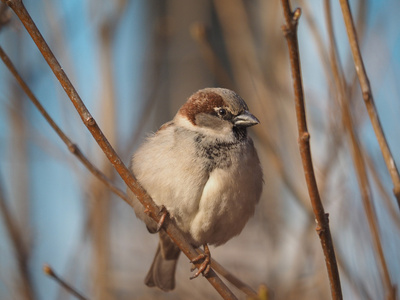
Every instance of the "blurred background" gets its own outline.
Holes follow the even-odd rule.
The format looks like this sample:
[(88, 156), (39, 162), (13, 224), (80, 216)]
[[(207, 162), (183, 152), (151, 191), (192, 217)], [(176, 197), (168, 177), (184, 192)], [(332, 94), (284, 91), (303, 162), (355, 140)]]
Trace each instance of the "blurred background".
[[(282, 32), (283, 16), (280, 1), (242, 0), (185, 1), (171, 0), (130, 1), (78, 0), (24, 0), (26, 7), (88, 108), (125, 163), (145, 137), (171, 118), (192, 93), (204, 87), (218, 86), (233, 89), (242, 96), (261, 123), (250, 130), (262, 162), (265, 183), (263, 195), (255, 215), (240, 235), (222, 246), (211, 249), (213, 258), (256, 290), (263, 284), (267, 286), (270, 299), (330, 299), (330, 292), (326, 269), (305, 183), (297, 142), (297, 132), (292, 83), (286, 42)], [(143, 281), (156, 249), (157, 237), (149, 234), (128, 205), (112, 193), (75, 158), (34, 107), (5, 66), (0, 63), (0, 299), (74, 299), (42, 271), (43, 263), (49, 263), (54, 271), (89, 299), (219, 299), (217, 292), (202, 278), (190, 280), (190, 264), (183, 254), (178, 264), (176, 290), (166, 293), (145, 286)], [(303, 12), (298, 30), (304, 89), (313, 160), (321, 197), (329, 217), (345, 299), (387, 299), (388, 285), (400, 285), (400, 220), (399, 207), (392, 192), (393, 185), (383, 159), (362, 98), (338, 1), (292, 1), (293, 8), (300, 6)], [(381, 122), (396, 163), (400, 163), (400, 89), (400, 22), (398, 16), (400, 2), (396, 0), (355, 0), (350, 2), (359, 35), (360, 45)], [(86, 156), (122, 189), (126, 188), (82, 123), (66, 95), (18, 19), (4, 4), (0, 4), (0, 43), (34, 93), (57, 123)], [(333, 49), (330, 43), (327, 24), (331, 13), (334, 33), (346, 85), (344, 103), (334, 79), (329, 51)], [(367, 171), (367, 183), (361, 185), (355, 164), (359, 158)], [(378, 255), (376, 238), (370, 234), (374, 219), (383, 255)], [(363, 198), (359, 188), (367, 189), (370, 198)], [(232, 286), (237, 297), (245, 300), (245, 295)], [(355, 140), (362, 155), (354, 156)], [(390, 278), (385, 277), (385, 265)]]

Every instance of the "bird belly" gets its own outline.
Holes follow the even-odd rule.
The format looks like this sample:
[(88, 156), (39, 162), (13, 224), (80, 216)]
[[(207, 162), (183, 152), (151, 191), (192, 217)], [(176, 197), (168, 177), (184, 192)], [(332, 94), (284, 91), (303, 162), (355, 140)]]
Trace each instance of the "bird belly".
[(226, 169), (214, 169), (211, 173), (209, 179), (205, 185), (199, 204), (198, 211), (191, 224), (190, 229), (190, 233), (191, 237), (197, 246), (206, 243), (214, 245), (220, 245), (226, 243), (227, 241), (241, 232), (249, 218), (254, 214), (255, 206), (260, 198), (262, 175), (257, 178), (254, 173), (250, 172), (251, 168), (246, 168), (243, 171), (233, 167)]

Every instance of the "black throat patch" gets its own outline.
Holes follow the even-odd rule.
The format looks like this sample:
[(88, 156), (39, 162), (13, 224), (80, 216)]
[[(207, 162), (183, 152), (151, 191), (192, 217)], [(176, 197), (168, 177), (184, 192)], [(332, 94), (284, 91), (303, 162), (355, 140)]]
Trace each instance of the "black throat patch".
[(246, 139), (247, 135), (246, 129), (234, 128), (234, 134), (236, 138), (234, 141), (230, 142), (215, 141), (211, 142), (207, 140), (206, 136), (202, 134), (197, 134), (195, 137), (196, 153), (197, 151), (198, 156), (207, 158), (207, 171), (210, 172), (216, 168), (224, 169), (229, 168), (232, 164), (231, 154), (234, 149), (240, 147), (240, 144)]

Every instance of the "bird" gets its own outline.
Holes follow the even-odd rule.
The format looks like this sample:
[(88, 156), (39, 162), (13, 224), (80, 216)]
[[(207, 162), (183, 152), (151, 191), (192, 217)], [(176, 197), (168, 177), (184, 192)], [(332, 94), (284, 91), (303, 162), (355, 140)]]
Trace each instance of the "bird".
[[(158, 206), (165, 210), (176, 223), (186, 239), (193, 247), (197, 248), (203, 245), (205, 254), (197, 259), (206, 258), (201, 268), (192, 278), (196, 277), (202, 272), (208, 272), (211, 256), (208, 245), (220, 246), (240, 233), (249, 219), (254, 214), (256, 205), (259, 201), (263, 187), (263, 174), (259, 158), (251, 138), (247, 132), (247, 128), (258, 124), (259, 120), (250, 112), (246, 103), (238, 94), (231, 90), (223, 88), (204, 88), (191, 95), (178, 111), (173, 119), (161, 126), (159, 130), (149, 136), (132, 156), (130, 167), (132, 173)], [(181, 251), (162, 229), (162, 225), (155, 222), (128, 188), (128, 195), (133, 200), (135, 215), (144, 222), (149, 232), (159, 234), (159, 242), (154, 259), (145, 279), (145, 284), (150, 287), (157, 287), (165, 292), (175, 289), (175, 277), (176, 265)]]

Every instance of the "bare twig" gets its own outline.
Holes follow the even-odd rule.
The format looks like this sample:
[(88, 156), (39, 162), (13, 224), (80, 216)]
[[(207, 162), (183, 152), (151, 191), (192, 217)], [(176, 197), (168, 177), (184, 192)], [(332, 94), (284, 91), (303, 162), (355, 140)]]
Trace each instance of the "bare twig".
[[(119, 157), (100, 129), (95, 120), (87, 109), (83, 102), (45, 41), (36, 26), (23, 4), (22, 0), (2, 0), (14, 11), (25, 27), (55, 75), (60, 82), (80, 116), (83, 122), (90, 132), (113, 166), (127, 185), (137, 197), (138, 199), (149, 212), (149, 214), (157, 223), (160, 218), (160, 210)], [(176, 225), (173, 219), (166, 217), (164, 224), (164, 229), (171, 238), (188, 258), (192, 260), (198, 256), (196, 251), (184, 238), (180, 230)], [(235, 295), (226, 286), (212, 269), (206, 278), (224, 299), (236, 299)], [(196, 268), (200, 267), (201, 263), (196, 263)]]
[(70, 294), (74, 296), (78, 299), (83, 300), (87, 300), (87, 298), (82, 295), (78, 292), (77, 292), (75, 288), (74, 288), (64, 280), (55, 273), (51, 267), (47, 264), (46, 263), (43, 267), (43, 271), (44, 273), (52, 278), (59, 284), (67, 290)]
[(333, 299), (342, 299), (342, 293), (338, 269), (331, 235), (329, 225), (328, 214), (325, 214), (324, 208), (320, 198), (314, 172), (310, 148), (310, 135), (308, 132), (306, 118), (303, 89), (302, 84), (300, 63), (297, 34), (297, 25), (302, 11), (298, 8), (292, 12), (289, 0), (281, 0), (285, 22), (283, 29), (288, 44), (292, 74), (295, 97), (295, 103), (298, 128), (300, 153), (310, 198), (317, 224), (316, 229), (320, 239), (323, 250), (331, 288), (331, 294)]
[[(214, 259), (212, 257), (211, 264), (212, 268), (219, 274), (240, 290), (249, 297), (257, 297), (257, 293), (249, 286), (234, 275), (227, 270), (220, 264)], [(196, 251), (200, 254), (204, 253), (204, 251), (200, 248)]]
[(341, 7), (343, 16), (345, 23), (354, 62), (366, 107), (380, 147), (381, 151), (394, 186), (393, 191), (398, 203), (400, 209), (400, 176), (383, 131), (375, 105), (369, 80), (365, 68), (360, 49), (355, 28), (354, 23), (349, 5), (348, 0), (339, 0)]
[(257, 297), (257, 293), (248, 285), (242, 281), (230, 272), (228, 271), (221, 265), (216, 261), (212, 260), (211, 264), (212, 268), (214, 268), (216, 272), (222, 276), (232, 284), (240, 290), (249, 297)]

